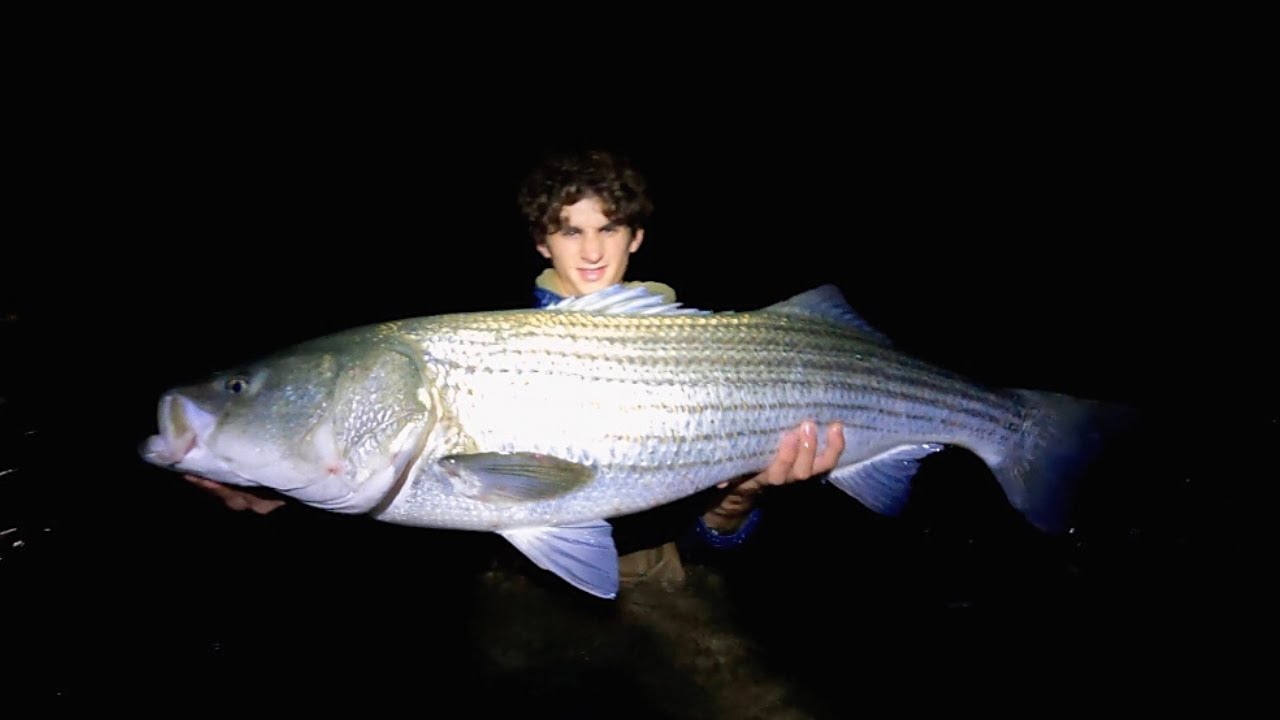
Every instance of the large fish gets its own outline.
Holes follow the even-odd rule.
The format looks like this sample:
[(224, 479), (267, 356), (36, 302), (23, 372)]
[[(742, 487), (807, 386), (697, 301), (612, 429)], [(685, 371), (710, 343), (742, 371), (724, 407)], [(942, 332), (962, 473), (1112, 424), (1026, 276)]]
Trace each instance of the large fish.
[(499, 532), (539, 566), (597, 597), (615, 597), (618, 586), (617, 554), (608, 520), (668, 503), (767, 466), (783, 433), (806, 419), (844, 423), (845, 449), (828, 481), (877, 512), (897, 515), (906, 504), (911, 480), (923, 459), (949, 445), (965, 447), (986, 462), (1014, 508), (1046, 533), (1063, 529), (1074, 487), (1096, 444), (1103, 405), (1057, 394), (986, 387), (903, 353), (856, 314), (834, 286), (824, 286), (751, 312), (714, 312), (685, 308), (639, 288), (614, 287), (548, 308), (449, 314), (364, 326), (307, 341), (196, 384), (167, 391), (158, 402), (159, 433), (145, 440), (139, 451), (152, 464), (234, 485), (268, 487), (311, 506), (404, 525)]

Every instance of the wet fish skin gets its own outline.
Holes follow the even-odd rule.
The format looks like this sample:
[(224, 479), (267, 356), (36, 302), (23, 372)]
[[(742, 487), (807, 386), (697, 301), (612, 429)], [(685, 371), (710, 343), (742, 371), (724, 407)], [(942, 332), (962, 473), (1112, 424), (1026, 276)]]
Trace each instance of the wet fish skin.
[[(1111, 408), (1081, 399), (1030, 390), (991, 388), (905, 354), (856, 315), (836, 288), (827, 285), (757, 311), (714, 313), (669, 304), (643, 290), (615, 287), (547, 309), (465, 313), (410, 319), (346, 331), (295, 346), (202, 388), (173, 391), (161, 399), (161, 431), (142, 448), (151, 462), (237, 484), (270, 486), (311, 505), (399, 524), (501, 533), (539, 565), (589, 593), (613, 598), (617, 591), (617, 562), (608, 519), (656, 507), (767, 466), (783, 433), (807, 419), (844, 423), (845, 449), (829, 481), (879, 513), (901, 513), (920, 461), (949, 445), (967, 448), (988, 464), (1013, 506), (1043, 531), (1063, 530), (1073, 488), (1108, 424)], [(249, 392), (229, 393), (230, 383), (247, 378)]]

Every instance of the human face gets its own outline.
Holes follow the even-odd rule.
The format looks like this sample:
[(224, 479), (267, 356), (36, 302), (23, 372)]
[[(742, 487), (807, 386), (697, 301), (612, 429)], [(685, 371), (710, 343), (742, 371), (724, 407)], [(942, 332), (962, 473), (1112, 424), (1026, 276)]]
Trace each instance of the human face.
[(630, 254), (638, 249), (643, 240), (643, 229), (633, 233), (628, 227), (615, 223), (604, 215), (600, 201), (596, 198), (586, 198), (561, 210), (559, 231), (546, 235), (545, 241), (538, 245), (539, 252), (551, 261), (559, 286), (556, 290), (564, 296), (582, 296), (621, 282), (625, 275)]

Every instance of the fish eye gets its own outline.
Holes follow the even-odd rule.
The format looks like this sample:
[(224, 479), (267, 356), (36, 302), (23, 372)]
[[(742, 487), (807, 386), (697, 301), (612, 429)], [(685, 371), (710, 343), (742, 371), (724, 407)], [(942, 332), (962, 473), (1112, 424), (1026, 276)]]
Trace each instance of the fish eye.
[(236, 376), (227, 379), (223, 387), (229, 392), (233, 394), (239, 394), (247, 390), (249, 386), (247, 381), (244, 378)]

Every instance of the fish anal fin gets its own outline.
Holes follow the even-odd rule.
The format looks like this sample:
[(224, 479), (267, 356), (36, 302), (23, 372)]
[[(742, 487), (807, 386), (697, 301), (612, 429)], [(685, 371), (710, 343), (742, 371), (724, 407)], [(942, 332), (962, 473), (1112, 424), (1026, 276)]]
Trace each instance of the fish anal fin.
[(917, 443), (899, 446), (857, 463), (834, 470), (828, 476), (829, 481), (873, 511), (890, 516), (900, 515), (906, 507), (909, 498), (912, 480), (919, 471), (921, 460), (946, 446), (936, 443)]

